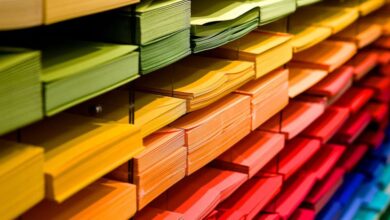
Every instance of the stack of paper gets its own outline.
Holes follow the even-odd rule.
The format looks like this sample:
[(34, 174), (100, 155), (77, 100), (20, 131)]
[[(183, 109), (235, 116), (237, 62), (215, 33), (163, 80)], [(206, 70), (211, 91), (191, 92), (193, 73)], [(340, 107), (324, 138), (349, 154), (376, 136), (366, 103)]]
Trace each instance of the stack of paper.
[(44, 47), (43, 50), (43, 68), (41, 80), (45, 83), (44, 84), (45, 114), (49, 116), (53, 115), (61, 111), (112, 89), (120, 86), (138, 77), (138, 53), (134, 51), (138, 48), (137, 47), (128, 45), (118, 45), (93, 42), (70, 41), (68, 42), (57, 42)]
[(282, 187), (283, 179), (281, 175), (269, 174), (265, 174), (262, 176), (257, 176), (252, 178), (247, 181), (230, 196), (230, 197), (217, 206), (218, 214), (217, 212), (218, 219), (256, 219), (255, 216), (264, 208), (267, 203), (272, 202), (272, 199), (280, 192)]
[(210, 55), (228, 59), (250, 61), (255, 63), (256, 79), (266, 74), (288, 62), (292, 57), (291, 35), (283, 33), (268, 32), (262, 31), (254, 31), (237, 40), (216, 49), (209, 52)]
[(296, 136), (314, 121), (324, 112), (325, 108), (325, 103), (308, 102), (304, 101), (297, 101), (295, 100), (290, 102), (286, 108), (281, 111), (281, 113), (276, 115), (267, 121), (258, 128), (262, 130), (274, 132), (279, 132), (285, 134), (287, 140), (289, 140)]
[[(134, 92), (134, 99), (132, 104), (130, 92), (125, 90), (115, 90), (83, 103), (70, 110), (71, 112), (81, 114), (87, 116), (92, 116), (124, 124), (128, 124), (131, 123), (130, 117), (131, 115), (131, 105), (133, 105), (134, 122), (135, 125), (140, 128), (142, 137), (145, 137), (174, 121), (186, 113), (186, 104), (184, 100), (176, 98), (139, 92)], [(90, 112), (96, 109), (101, 109), (101, 112)]]
[(294, 68), (289, 68), (289, 84), (288, 88), (289, 98), (293, 98), (304, 92), (311, 87), (316, 84), (320, 81), (327, 76), (328, 72), (323, 70), (315, 69), (296, 68), (292, 67)]
[(186, 178), (175, 185), (154, 201), (151, 206), (153, 207), (183, 214), (184, 219), (202, 219), (208, 215), (218, 204), (227, 198), (241, 185), (247, 180), (247, 175), (241, 173), (210, 168), (205, 167), (194, 174)]
[(374, 91), (370, 89), (366, 88), (351, 87), (340, 99), (338, 99), (334, 104), (334, 106), (342, 107), (343, 108), (347, 108), (350, 110), (351, 114), (353, 114), (359, 111), (372, 97), (374, 93)]
[(172, 123), (171, 126), (177, 128), (185, 130), (185, 142), (184, 146), (188, 148), (187, 171), (189, 175), (207, 164), (227, 150), (251, 132), (250, 100), (249, 97), (236, 94), (232, 94), (205, 108), (188, 114)]
[(308, 163), (306, 163), (304, 168), (303, 169), (314, 174), (318, 180), (323, 180), (327, 174), (331, 171), (345, 151), (346, 147), (342, 145), (330, 144), (326, 144), (328, 145), (323, 145), (320, 149), (313, 157)]
[(291, 219), (294, 220), (307, 219), (307, 220), (311, 219), (315, 219), (315, 212), (313, 210), (306, 208), (297, 208), (293, 214), (291, 215)]
[(38, 120), (43, 117), (42, 108), (42, 103), (40, 77), (40, 54), (35, 51), (31, 51), (23, 49), (11, 48), (6, 48), (0, 47), (0, 93), (2, 94), (0, 97), (0, 114), (2, 115), (0, 121), (0, 134), (4, 134)]
[(187, 111), (193, 111), (205, 107), (235, 90), (249, 81), (254, 78), (254, 66), (252, 62), (235, 61), (196, 56), (191, 56), (187, 58), (155, 73), (141, 78), (136, 83), (136, 88), (140, 90), (184, 99), (187, 101)]
[(316, 6), (309, 6), (301, 8), (295, 13), (291, 16), (290, 20), (290, 24), (293, 27), (297, 25), (309, 25), (323, 27), (332, 28), (332, 35), (342, 30), (354, 22), (358, 18), (359, 14), (358, 10), (354, 9), (336, 7)]
[[(143, 1), (137, 5), (135, 10), (136, 28), (135, 34), (137, 43), (140, 44), (140, 61), (141, 73), (145, 74), (161, 68), (179, 60), (180, 59), (190, 54), (190, 0), (167, 0), (165, 1)], [(127, 14), (123, 16), (123, 19), (129, 19), (127, 15), (133, 15), (131, 9), (127, 10)], [(118, 32), (122, 31), (120, 28)]]
[(289, 64), (290, 67), (297, 67), (306, 68), (319, 69), (324, 70), (330, 72), (334, 71), (335, 69), (339, 67), (351, 58), (357, 52), (357, 48), (353, 43), (338, 41), (331, 41), (325, 40), (315, 46), (301, 52), (295, 54), (292, 60)]
[(135, 185), (115, 181), (107, 179), (99, 179), (62, 203), (59, 204), (52, 201), (44, 200), (32, 209), (25, 213), (22, 217), (22, 219), (30, 219), (34, 220), (41, 219), (56, 219), (60, 220), (71, 219), (80, 219), (78, 220), (87, 219), (129, 219), (136, 213), (136, 189)]
[(337, 1), (324, 1), (323, 5), (330, 6), (334, 6), (338, 7), (354, 9), (359, 11), (360, 16), (365, 16), (380, 8), (385, 4), (385, 0), (350, 0), (342, 1), (342, 2), (335, 0)]
[(378, 63), (378, 56), (376, 53), (368, 52), (360, 52), (356, 54), (354, 58), (353, 58), (344, 65), (349, 66), (353, 68), (354, 78), (355, 80), (359, 80), (369, 73), (373, 68), (375, 68)]
[(262, 175), (264, 173), (274, 173), (283, 175), (284, 179), (287, 180), (300, 169), (301, 169), (304, 164), (312, 158), (315, 154), (321, 147), (321, 143), (319, 140), (306, 138), (297, 137), (287, 142), (285, 148), (280, 152), (279, 156), (276, 157), (264, 167), (258, 175)]
[(359, 20), (357, 22), (351, 25), (342, 31), (331, 37), (334, 38), (332, 39), (354, 42), (357, 46), (358, 48), (362, 48), (370, 44), (379, 38), (382, 34), (382, 27), (379, 25), (374, 23), (370, 23)]
[(306, 198), (304, 204), (309, 207), (317, 213), (319, 213), (322, 209), (329, 201), (330, 199), (341, 185), (342, 185), (343, 181), (343, 178), (345, 174), (345, 170), (341, 168), (335, 168), (327, 177), (320, 182), (317, 183)]
[(316, 181), (315, 175), (311, 173), (300, 173), (295, 176), (295, 178), (288, 181), (285, 186), (283, 191), (270, 203), (265, 207), (265, 211), (278, 214), (280, 219), (288, 219), (292, 215), (296, 208), (298, 208), (301, 203), (309, 193), (311, 189), (314, 185)]
[(43, 147), (45, 151), (45, 163), (44, 167), (46, 184), (46, 198), (60, 202), (68, 198), (86, 186), (130, 159), (136, 154), (143, 150), (141, 137), (139, 129), (132, 125), (126, 125), (64, 113), (28, 127), (22, 129), (20, 134), (22, 142), (31, 143)]
[(277, 113), (285, 107), (288, 103), (288, 94), (289, 84), (288, 79), (289, 71), (286, 69), (278, 69), (256, 80), (252, 80), (237, 90), (236, 89), (236, 93), (252, 97), (251, 98), (252, 126), (252, 130), (254, 130)]
[(300, 7), (312, 4), (317, 3), (323, 0), (297, 0), (297, 6)]
[(15, 0), (13, 1), (6, 1), (2, 2), (0, 9), (0, 30), (8, 30), (15, 29), (24, 28), (41, 25), (43, 18), (43, 0)]
[(349, 117), (349, 113), (348, 109), (330, 106), (325, 111), (321, 116), (302, 132), (302, 135), (307, 136), (312, 138), (316, 138), (320, 139), (324, 143), (330, 140), (333, 136), (341, 127), (348, 118)]
[(363, 110), (350, 117), (342, 127), (339, 132), (335, 135), (334, 140), (340, 143), (346, 144), (350, 144), (354, 142), (369, 124), (371, 120), (371, 116), (370, 115), (367, 111)]
[(390, 15), (389, 17), (390, 8), (389, 4), (387, 4), (380, 9), (378, 10), (374, 13), (364, 18), (364, 22), (377, 24), (381, 26), (382, 28), (382, 34), (387, 36), (390, 35)]
[(374, 102), (369, 102), (365, 107), (370, 113), (372, 117), (372, 120), (379, 124), (386, 119), (387, 116), (389, 111), (389, 107), (388, 105), (384, 103)]
[(260, 14), (259, 8), (255, 6), (255, 2), (251, 2), (223, 1), (219, 0), (215, 1), (211, 4), (205, 0), (192, 1), (191, 12), (191, 40), (193, 52), (196, 53), (218, 47), (234, 40), (238, 39), (247, 34), (258, 27)]
[(328, 38), (332, 34), (332, 30), (330, 27), (320, 26), (315, 26), (308, 24), (297, 24), (291, 25), (290, 23), (289, 29), (289, 33), (293, 35), (294, 35), (291, 41), (294, 53), (297, 53), (304, 50), (309, 48), (319, 43)]
[(253, 131), (247, 136), (223, 154), (213, 161), (212, 165), (219, 168), (231, 170), (248, 174), (250, 178), (253, 176), (265, 165), (281, 151), (284, 146), (284, 136), (280, 134), (268, 132), (257, 131)]
[(338, 166), (339, 167), (349, 172), (352, 171), (365, 155), (368, 150), (368, 146), (364, 144), (357, 144), (359, 145), (355, 145), (349, 146), (346, 152), (340, 160)]
[(84, 19), (78, 23), (83, 28), (79, 32), (86, 34), (89, 38), (124, 44), (135, 44), (139, 45), (140, 50), (140, 73), (146, 74), (166, 66), (183, 58), (191, 53), (190, 44), (190, 0), (171, 0), (155, 1), (149, 0), (147, 1), (142, 1), (134, 7), (128, 7), (115, 11)]
[(260, 8), (260, 25), (263, 25), (277, 20), (292, 13), (296, 10), (296, 1), (294, 0), (258, 0), (258, 4)]
[(137, 187), (137, 205), (138, 211), (144, 207), (155, 198), (161, 194), (166, 190), (185, 176), (186, 168), (187, 149), (183, 147), (184, 143), (184, 131), (182, 130), (169, 128), (164, 128), (150, 135), (144, 139), (145, 150), (134, 156), (133, 160), (125, 163), (110, 173), (110, 177), (114, 178), (121, 181), (134, 183)]
[(343, 66), (328, 74), (328, 76), (324, 79), (307, 90), (306, 93), (312, 95), (316, 95), (325, 96), (333, 100), (335, 96), (342, 95), (346, 90), (347, 92), (348, 88), (352, 86), (352, 81), (353, 73), (354, 69), (351, 67), (345, 67)]
[(147, 206), (136, 214), (134, 217), (135, 220), (148, 220), (152, 219), (157, 220), (183, 220), (184, 218), (183, 214), (175, 212), (173, 212), (161, 209), (155, 208), (148, 206)]
[(115, 0), (108, 2), (104, 0), (94, 0), (86, 2), (74, 0), (47, 0), (43, 1), (44, 15), (44, 24), (50, 24), (74, 18), (92, 14), (100, 12), (106, 11), (117, 8), (132, 4), (138, 3), (140, 0)]
[[(26, 211), (41, 200), (44, 196), (44, 171), (43, 173), (44, 157), (43, 151), (41, 148), (23, 144), (0, 140), (0, 181), (2, 182), (2, 186), (0, 189), (0, 200), (1, 204), (0, 211), (0, 216), (5, 219), (16, 219), (21, 214)], [(29, 186), (25, 186), (27, 182)]]
[(374, 100), (387, 103), (390, 102), (390, 77), (377, 76), (373, 75), (369, 76), (363, 80), (362, 79), (361, 85), (372, 89), (375, 91)]

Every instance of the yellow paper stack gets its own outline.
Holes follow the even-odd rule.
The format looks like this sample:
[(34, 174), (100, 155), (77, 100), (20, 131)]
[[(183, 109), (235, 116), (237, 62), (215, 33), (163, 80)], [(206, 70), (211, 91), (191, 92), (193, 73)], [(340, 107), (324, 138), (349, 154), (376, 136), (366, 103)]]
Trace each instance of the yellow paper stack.
[[(134, 124), (140, 128), (142, 137), (149, 135), (161, 128), (167, 125), (186, 113), (186, 104), (184, 100), (176, 98), (139, 92), (135, 92), (134, 97)], [(124, 124), (130, 124), (130, 95), (129, 91), (121, 90), (115, 90), (83, 103), (70, 111), (87, 116), (92, 116)], [(96, 113), (90, 111), (95, 111), (95, 109), (100, 109), (103, 111)]]
[(44, 196), (44, 174), (43, 170), (44, 162), (44, 156), (42, 148), (32, 146), (8, 141), (0, 140), (0, 182), (3, 184), (0, 188), (0, 218), (5, 219), (14, 219), (40, 201)]
[(139, 129), (132, 125), (127, 125), (74, 115), (64, 113), (28, 127), (21, 129), (21, 141), (43, 147), (45, 151), (45, 162), (44, 167), (46, 186), (46, 198), (60, 202), (68, 198), (99, 178), (130, 159), (136, 154), (143, 150), (141, 137)]
[(21, 28), (25, 28), (35, 26), (42, 24), (43, 18), (43, 0), (13, 0), (11, 1), (1, 1), (0, 14), (0, 30), (9, 30)]
[(143, 91), (175, 97), (187, 100), (187, 111), (193, 111), (205, 107), (230, 93), (254, 78), (254, 66), (252, 62), (236, 61), (196, 56), (191, 56), (183, 60), (155, 73), (140, 78), (136, 83), (136, 88)]
[(210, 51), (209, 55), (230, 59), (235, 59), (254, 62), (255, 63), (256, 79), (266, 74), (288, 62), (292, 57), (292, 48), (291, 41), (292, 35), (281, 33), (262, 31), (254, 31), (239, 39), (214, 50)]
[(138, 3), (140, 0), (112, 0), (108, 1), (104, 0), (89, 0), (85, 1), (73, 0), (44, 0), (44, 24), (50, 24), (78, 17), (92, 14), (105, 11), (110, 10), (132, 4)]
[(359, 15), (358, 10), (349, 8), (344, 8), (321, 6), (309, 6), (301, 8), (295, 13), (291, 17), (290, 21), (290, 25), (294, 26), (305, 25), (309, 25), (319, 27), (326, 27), (332, 29), (332, 35), (342, 30), (351, 24), (358, 19)]

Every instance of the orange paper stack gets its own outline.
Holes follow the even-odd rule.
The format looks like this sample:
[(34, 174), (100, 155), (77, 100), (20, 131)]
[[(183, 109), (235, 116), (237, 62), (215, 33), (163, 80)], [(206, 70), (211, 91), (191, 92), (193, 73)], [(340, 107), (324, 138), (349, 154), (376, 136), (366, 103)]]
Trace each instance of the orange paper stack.
[(277, 155), (284, 146), (284, 136), (281, 134), (259, 131), (253, 131), (246, 137), (226, 152), (216, 159), (213, 163), (213, 165), (222, 169), (226, 169), (244, 173), (248, 174), (250, 178), (257, 173), (264, 165)]
[(351, 25), (342, 31), (338, 33), (332, 37), (333, 39), (338, 40), (347, 41), (355, 43), (356, 45), (359, 49), (365, 47), (373, 42), (380, 37), (382, 33), (382, 29), (381, 25), (373, 23), (364, 22), (363, 20), (358, 20), (357, 22)]
[(289, 65), (291, 67), (299, 67), (306, 68), (319, 69), (324, 70), (330, 72), (334, 70), (339, 67), (351, 58), (355, 54), (357, 50), (356, 46), (352, 43), (339, 41), (334, 41), (326, 40), (308, 49), (293, 55), (294, 56), (292, 60)]
[(252, 129), (254, 130), (285, 107), (288, 103), (288, 90), (289, 84), (288, 79), (289, 71), (286, 69), (278, 69), (256, 80), (251, 81), (246, 84), (242, 87), (237, 90), (236, 93), (248, 96), (251, 98)]
[(136, 189), (135, 185), (115, 181), (106, 179), (99, 179), (79, 192), (60, 204), (51, 201), (45, 200), (24, 214), (21, 219), (31, 220), (48, 219), (64, 220), (71, 219), (77, 220), (90, 219), (129, 219), (136, 213)]
[(355, 80), (359, 80), (369, 73), (378, 63), (378, 54), (371, 52), (358, 52), (356, 56), (346, 63), (345, 65), (348, 66), (352, 67), (354, 69), (353, 74), (354, 72), (354, 78)]
[(315, 69), (296, 68), (292, 67), (293, 68), (289, 68), (290, 71), (289, 76), (289, 85), (288, 89), (289, 97), (293, 98), (297, 96), (307, 90), (327, 76), (328, 72), (323, 70)]
[(134, 157), (132, 161), (127, 162), (111, 172), (110, 177), (126, 182), (129, 181), (134, 183), (137, 187), (137, 206), (139, 210), (146, 206), (146, 205), (185, 176), (186, 170), (186, 163), (187, 151), (184, 146), (184, 131), (179, 129), (169, 128), (164, 128), (150, 135), (144, 139), (145, 150)]
[(190, 113), (172, 123), (171, 127), (177, 128), (185, 130), (185, 142), (184, 146), (187, 147), (188, 152), (187, 169), (187, 175), (191, 174), (213, 160), (231, 147), (251, 132), (251, 127), (250, 97), (236, 94), (232, 94), (218, 101), (206, 108)]

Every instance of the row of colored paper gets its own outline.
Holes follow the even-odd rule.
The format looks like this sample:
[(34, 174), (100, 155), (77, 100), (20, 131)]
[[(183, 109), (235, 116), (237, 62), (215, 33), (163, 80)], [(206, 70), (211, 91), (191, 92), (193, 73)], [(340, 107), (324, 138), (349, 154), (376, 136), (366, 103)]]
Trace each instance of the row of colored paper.
[[(66, 113), (62, 113), (10, 134), (5, 137), (14, 141), (4, 143), (11, 151), (3, 153), (6, 163), (3, 174), (16, 179), (5, 186), (5, 201), (11, 201), (14, 195), (33, 194), (37, 197), (23, 198), (4, 210), (13, 218), (38, 201), (45, 194), (46, 200), (30, 211), (42, 216), (42, 210), (54, 210), (47, 215), (81, 216), (113, 215), (119, 218), (128, 218), (185, 176), (190, 175), (156, 200), (165, 204), (163, 197), (173, 198), (178, 187), (193, 193), (195, 189), (204, 189), (198, 195), (208, 194), (214, 196), (203, 200), (193, 199), (203, 208), (210, 201), (216, 204), (227, 197), (229, 193), (222, 189), (227, 186), (233, 191), (248, 179), (247, 169), (239, 166), (232, 171), (203, 167), (248, 135), (259, 135), (251, 140), (259, 141), (261, 136), (271, 136), (282, 150), (286, 138), (290, 142), (317, 118), (328, 115), (325, 122), (319, 123), (327, 125), (332, 112), (324, 114), (328, 102), (355, 112), (374, 94), (380, 100), (386, 100), (388, 80), (363, 78), (378, 61), (387, 64), (386, 51), (370, 51), (364, 56), (360, 53), (348, 64), (340, 68), (356, 51), (359, 44), (354, 38), (348, 42), (331, 40), (324, 41), (294, 56), (287, 69), (279, 69), (269, 72), (287, 62), (290, 58), (281, 57), (281, 53), (292, 54), (291, 36), (267, 31), (256, 31), (248, 35), (247, 46), (252, 49), (259, 43), (261, 49), (253, 50), (250, 60), (255, 62), (192, 56), (154, 74), (162, 76), (158, 79), (143, 77), (133, 85), (138, 92), (123, 88), (116, 90), (72, 108)], [(353, 121), (335, 137), (344, 142), (354, 140), (357, 131)], [(189, 219), (194, 215), (209, 215), (208, 211), (202, 212), (187, 205), (184, 191), (182, 197), (177, 200), (181, 210), (191, 209)], [(21, 190), (19, 186), (32, 177), (36, 177), (35, 188), (15, 193), (11, 189)], [(31, 146), (15, 143), (15, 141), (37, 145), (28, 158), (18, 159), (23, 152), (16, 147), (30, 150)], [(362, 79), (363, 87), (369, 87), (375, 90), (353, 88), (344, 94), (353, 79)], [(107, 178), (135, 183), (135, 185), (108, 180), (102, 180), (89, 184), (116, 168)], [(228, 46), (216, 50), (215, 54), (222, 56), (238, 49)], [(213, 177), (223, 182), (217, 190), (210, 190), (207, 184), (214, 185)], [(288, 86), (303, 82), (307, 80), (310, 88), (306, 94), (297, 96), (305, 91), (305, 86)], [(272, 159), (279, 151), (270, 153), (266, 150), (260, 160)], [(324, 141), (331, 139), (333, 129), (322, 131), (327, 134), (319, 137)], [(113, 206), (127, 211), (115, 211), (104, 208), (108, 200)], [(205, 184), (188, 189), (185, 182), (200, 182)], [(363, 104), (348, 103), (356, 93)], [(150, 205), (143, 209), (153, 213), (158, 205)], [(376, 43), (385, 47), (387, 42), (385, 36)], [(332, 126), (340, 126), (343, 120), (336, 118)], [(225, 160), (246, 154), (239, 151)], [(71, 94), (73, 89), (62, 90), (63, 95)], [(96, 78), (90, 78), (84, 82), (79, 79), (72, 82), (86, 83)], [(366, 121), (367, 117), (358, 115), (358, 121)], [(272, 56), (266, 54), (281, 45)], [(225, 164), (224, 160), (215, 160), (214, 164)], [(335, 110), (342, 119), (345, 113)], [(43, 190), (43, 171), (45, 175), (45, 190)], [(35, 166), (26, 166), (31, 159)], [(25, 172), (13, 172), (21, 167)], [(255, 177), (257, 172), (252, 170), (250, 175)], [(61, 206), (48, 200), (62, 202)], [(133, 117), (135, 125), (128, 125)], [(271, 46), (263, 42), (271, 41)], [(8, 99), (7, 103), (12, 103), (13, 99)], [(91, 209), (84, 208), (89, 203)], [(180, 215), (186, 211), (176, 211)], [(310, 94), (321, 95), (315, 98)], [(158, 130), (169, 124), (168, 128)], [(76, 209), (77, 200), (81, 202)], [(279, 57), (282, 61), (272, 60)], [(163, 210), (171, 209), (158, 206)], [(319, 73), (320, 79), (313, 73)], [(289, 101), (289, 97), (298, 97)], [(309, 133), (317, 129), (308, 129)], [(257, 167), (263, 167), (267, 161)], [(275, 131), (282, 134), (273, 135)], [(310, 55), (299, 55), (304, 52)], [(387, 66), (383, 65), (384, 72)]]

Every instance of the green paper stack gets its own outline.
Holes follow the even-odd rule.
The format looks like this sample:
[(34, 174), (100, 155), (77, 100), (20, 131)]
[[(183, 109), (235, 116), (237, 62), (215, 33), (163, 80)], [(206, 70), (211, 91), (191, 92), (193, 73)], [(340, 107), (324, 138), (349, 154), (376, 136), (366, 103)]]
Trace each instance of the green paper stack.
[(137, 46), (127, 45), (120, 45), (94, 42), (80, 41), (60, 41), (53, 42), (43, 48), (43, 69), (41, 78), (44, 83), (45, 114), (49, 116), (53, 115), (70, 107), (108, 91), (127, 83), (139, 77), (138, 72), (138, 52), (135, 52)]
[(260, 2), (259, 0), (260, 14), (260, 25), (264, 25), (270, 23), (288, 15), (292, 13), (296, 10), (296, 1), (294, 0), (261, 0)]
[(0, 113), (0, 135), (4, 134), (11, 131), (24, 126), (40, 119), (43, 117), (42, 109), (42, 105), (40, 77), (41, 66), (40, 65), (40, 53), (37, 51), (31, 51), (26, 49), (12, 48), (0, 48)]
[(88, 36), (94, 35), (95, 39), (103, 40), (118, 43), (135, 44), (139, 45), (140, 51), (140, 73), (146, 74), (166, 66), (190, 54), (191, 53), (190, 46), (190, 0), (146, 0), (137, 5), (135, 8), (129, 7), (114, 11), (101, 16), (99, 15), (88, 21), (89, 26), (83, 25), (88, 29), (92, 29), (93, 34), (89, 33)]
[(296, 7), (296, 3), (295, 0), (258, 0), (246, 1), (224, 0), (214, 0), (212, 5), (208, 0), (197, 0), (192, 2), (191, 29), (191, 44), (193, 52), (196, 53), (215, 48), (223, 45), (240, 38), (257, 28), (257, 26), (266, 24), (277, 20), (295, 11)]
[(297, 0), (297, 6), (300, 7), (301, 7), (309, 5), (320, 2), (321, 1), (323, 0)]
[[(193, 52), (196, 53), (215, 48), (223, 45), (242, 37), (253, 30), (257, 28), (259, 21), (259, 10), (255, 8), (236, 18), (235, 19), (218, 22), (211, 22), (210, 24), (200, 25), (191, 25), (191, 41)], [(197, 2), (195, 1), (193, 4)]]

